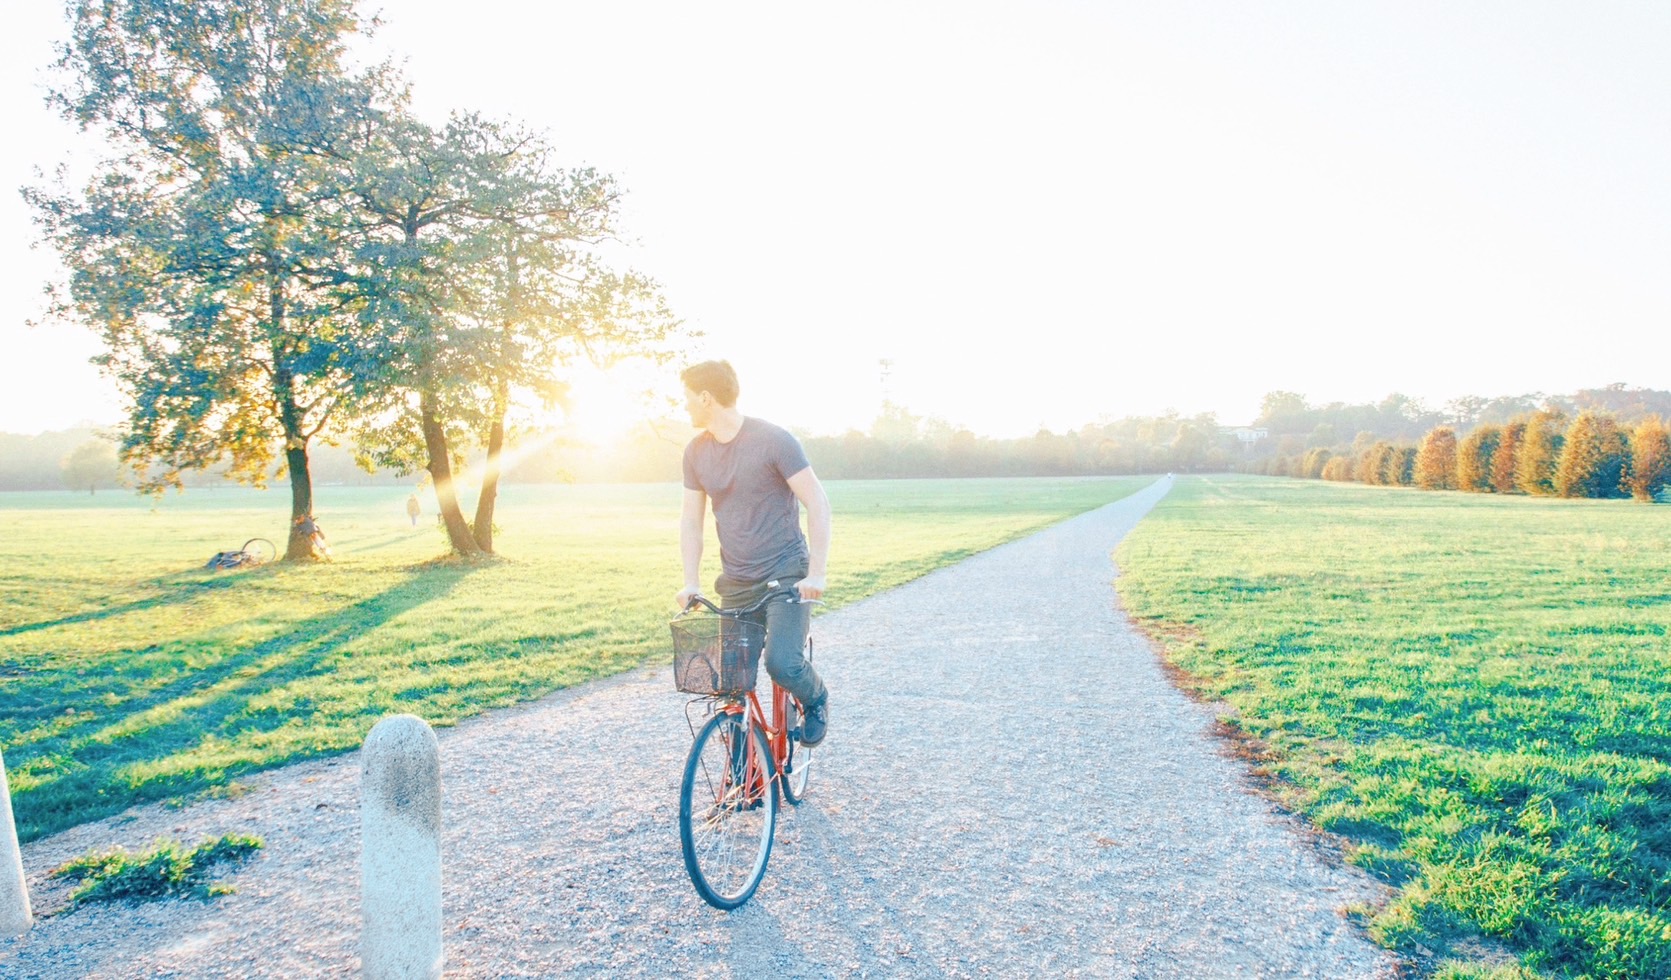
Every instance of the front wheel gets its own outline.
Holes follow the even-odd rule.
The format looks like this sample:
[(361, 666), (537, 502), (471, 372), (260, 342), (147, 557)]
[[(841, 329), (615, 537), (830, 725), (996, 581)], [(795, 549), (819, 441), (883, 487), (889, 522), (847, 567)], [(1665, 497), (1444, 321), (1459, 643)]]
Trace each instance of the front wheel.
[(744, 714), (717, 713), (698, 733), (690, 751), (681, 787), (680, 818), (681, 845), (686, 869), (700, 897), (718, 909), (732, 910), (746, 903), (763, 880), (772, 847), (778, 801), (770, 753), (763, 733), (749, 723)]

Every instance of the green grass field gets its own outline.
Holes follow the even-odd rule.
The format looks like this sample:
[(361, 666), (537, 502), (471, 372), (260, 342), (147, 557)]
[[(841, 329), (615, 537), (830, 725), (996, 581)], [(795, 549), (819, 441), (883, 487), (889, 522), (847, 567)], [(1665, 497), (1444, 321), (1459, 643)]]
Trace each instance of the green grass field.
[(1119, 589), (1127, 610), (1166, 644), (1169, 657), (1225, 708), (1292, 807), (1350, 842), (1352, 859), (1399, 887), (1397, 900), (1369, 918), (1373, 935), (1445, 976), (1671, 977), (1671, 509), (1623, 502), (1509, 498), (1252, 478), (1184, 479), (1121, 546)]
[[(26, 841), (139, 803), (234, 789), (238, 774), (358, 746), (375, 720), (390, 712), (413, 712), (439, 725), (669, 655), (664, 624), (682, 579), (677, 552), (678, 488), (673, 485), (506, 487), (497, 521), (502, 560), (476, 565), (432, 561), (445, 550), (432, 513), (410, 528), (403, 488), (321, 488), (317, 513), (337, 555), (330, 565), (209, 572), (201, 568), (211, 555), (259, 535), (277, 540), (289, 513), (287, 493), (199, 489), (155, 502), (126, 495), (12, 494), (0, 496), (0, 733), (20, 833)], [(828, 485), (836, 515), (829, 598), (834, 606), (857, 599), (1134, 491), (1150, 479), (1105, 479), (846, 482)], [(717, 546), (709, 541), (706, 582), (717, 572)]]

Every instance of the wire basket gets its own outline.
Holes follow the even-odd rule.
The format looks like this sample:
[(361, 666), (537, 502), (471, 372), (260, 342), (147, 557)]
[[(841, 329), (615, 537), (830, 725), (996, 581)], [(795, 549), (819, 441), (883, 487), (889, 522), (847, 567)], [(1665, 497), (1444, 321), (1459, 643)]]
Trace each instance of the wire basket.
[(734, 616), (686, 616), (670, 623), (674, 647), (674, 676), (676, 688), (682, 692), (700, 695), (739, 695), (755, 688), (760, 657), (764, 647), (765, 627)]

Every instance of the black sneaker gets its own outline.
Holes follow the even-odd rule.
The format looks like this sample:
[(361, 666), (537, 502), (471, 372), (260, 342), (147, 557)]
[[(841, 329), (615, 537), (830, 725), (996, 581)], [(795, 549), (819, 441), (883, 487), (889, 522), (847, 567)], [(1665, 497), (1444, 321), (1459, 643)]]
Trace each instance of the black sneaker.
[(810, 748), (822, 743), (826, 733), (828, 714), (827, 708), (828, 694), (817, 705), (806, 708), (801, 721), (799, 742), (803, 745)]

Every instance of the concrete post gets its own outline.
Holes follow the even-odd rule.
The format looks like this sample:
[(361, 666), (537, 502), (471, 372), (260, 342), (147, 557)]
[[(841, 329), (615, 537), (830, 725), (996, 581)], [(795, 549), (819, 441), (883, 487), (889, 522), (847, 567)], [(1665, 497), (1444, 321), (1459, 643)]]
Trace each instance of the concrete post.
[(400, 980), (441, 977), (443, 966), (440, 850), (441, 800), (438, 743), (428, 723), (410, 714), (385, 717), (369, 733), (362, 752), (362, 975), (373, 980)]
[(0, 936), (16, 936), (27, 932), (32, 927), (32, 912), (22, 865), (20, 851), (3, 758), (0, 756)]

